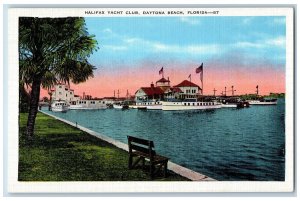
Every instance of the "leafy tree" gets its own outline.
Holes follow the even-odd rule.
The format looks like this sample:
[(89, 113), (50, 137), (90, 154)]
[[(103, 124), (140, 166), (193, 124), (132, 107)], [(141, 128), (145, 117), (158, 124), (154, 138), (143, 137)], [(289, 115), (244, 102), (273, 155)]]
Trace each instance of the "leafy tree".
[(30, 103), (27, 124), (27, 136), (29, 139), (33, 137), (35, 120), (38, 109), (38, 104), (41, 87), (49, 89), (58, 82), (70, 83), (70, 81), (76, 84), (87, 80), (88, 78), (93, 77), (93, 70), (96, 68), (88, 62), (88, 58), (97, 48), (97, 41), (95, 40), (93, 35), (89, 35), (86, 28), (84, 18), (73, 17), (63, 18), (48, 18), (22, 17), (19, 20), (19, 63), (20, 79), (25, 85), (31, 89), (30, 96)]

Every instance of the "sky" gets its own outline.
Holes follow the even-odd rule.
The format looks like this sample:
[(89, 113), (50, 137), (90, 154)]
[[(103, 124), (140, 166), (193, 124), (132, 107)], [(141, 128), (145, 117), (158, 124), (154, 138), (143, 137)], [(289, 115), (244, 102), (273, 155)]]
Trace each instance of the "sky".
[(94, 72), (94, 77), (83, 83), (76, 85), (71, 83), (71, 88), (75, 90), (75, 94), (82, 95), (83, 93), (98, 97), (113, 96), (118, 89), (121, 96), (126, 96), (127, 89), (132, 96), (141, 87), (146, 87), (160, 79), (159, 70), (164, 66), (164, 76), (170, 79), (171, 85), (175, 85), (188, 78), (191, 73), (191, 81), (201, 86), (199, 74), (195, 74), (195, 70), (202, 62), (204, 71), (203, 82), (203, 90), (206, 95), (213, 94), (213, 90), (217, 89), (216, 94), (220, 94), (225, 87), (230, 88), (234, 85), (235, 94), (247, 94), (254, 93), (258, 84), (261, 96), (271, 92), (278, 93), (285, 92), (285, 73), (286, 53), (285, 46), (286, 40), (285, 17), (265, 17), (259, 16), (242, 17), (238, 16), (234, 17), (217, 16), (211, 17), (177, 17), (89, 17), (85, 18), (89, 34), (95, 35), (99, 49), (90, 56), (89, 62), (97, 68)]

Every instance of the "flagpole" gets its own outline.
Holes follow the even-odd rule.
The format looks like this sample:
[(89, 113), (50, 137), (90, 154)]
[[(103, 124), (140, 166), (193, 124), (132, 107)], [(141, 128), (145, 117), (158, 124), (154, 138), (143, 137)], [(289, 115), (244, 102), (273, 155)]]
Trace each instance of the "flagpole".
[(202, 66), (202, 72), (201, 76), (202, 80), (201, 78), (202, 88), (202, 96), (203, 94), (203, 72), (204, 74), (203, 70), (204, 71)]
[(191, 91), (191, 73), (189, 77), (190, 77), (190, 94), (192, 94)]

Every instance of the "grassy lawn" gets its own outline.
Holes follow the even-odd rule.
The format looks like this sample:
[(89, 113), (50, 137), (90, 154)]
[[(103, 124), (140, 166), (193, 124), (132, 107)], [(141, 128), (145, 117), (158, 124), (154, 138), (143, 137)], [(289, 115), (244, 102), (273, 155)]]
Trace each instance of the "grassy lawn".
[[(31, 143), (26, 142), (25, 138), (27, 118), (27, 114), (20, 112), (19, 127), (19, 173), (18, 175), (19, 181), (145, 181), (149, 180), (148, 171), (139, 169), (128, 170), (128, 153), (112, 145), (73, 127), (41, 113), (37, 114), (35, 129), (35, 137)], [(158, 177), (154, 180), (161, 181), (181, 181), (188, 180), (170, 171), (167, 178)]]

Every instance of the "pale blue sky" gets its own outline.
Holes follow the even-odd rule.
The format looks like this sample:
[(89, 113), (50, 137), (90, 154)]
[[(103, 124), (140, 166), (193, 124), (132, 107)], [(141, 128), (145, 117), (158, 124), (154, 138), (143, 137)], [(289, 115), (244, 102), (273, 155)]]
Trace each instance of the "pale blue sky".
[(100, 49), (91, 56), (90, 60), (94, 65), (99, 66), (126, 63), (126, 66), (132, 64), (137, 64), (146, 60), (156, 60), (157, 63), (169, 61), (192, 62), (197, 62), (220, 61), (225, 63), (238, 62), (247, 66), (248, 65), (268, 63), (276, 68), (285, 68), (285, 41), (286, 43), (285, 17), (96, 17), (86, 17), (86, 23), (89, 33), (95, 35)]

